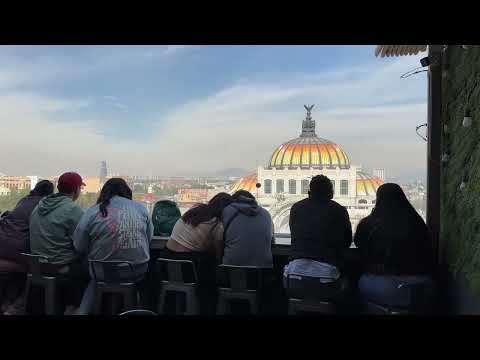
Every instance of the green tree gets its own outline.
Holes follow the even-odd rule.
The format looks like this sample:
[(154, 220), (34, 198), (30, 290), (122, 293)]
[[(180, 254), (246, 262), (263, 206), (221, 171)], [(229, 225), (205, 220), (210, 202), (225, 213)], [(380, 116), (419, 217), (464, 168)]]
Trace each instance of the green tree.
[(86, 209), (96, 204), (96, 202), (98, 198), (99, 193), (84, 193), (83, 195), (82, 193), (77, 201), (78, 205), (83, 209)]

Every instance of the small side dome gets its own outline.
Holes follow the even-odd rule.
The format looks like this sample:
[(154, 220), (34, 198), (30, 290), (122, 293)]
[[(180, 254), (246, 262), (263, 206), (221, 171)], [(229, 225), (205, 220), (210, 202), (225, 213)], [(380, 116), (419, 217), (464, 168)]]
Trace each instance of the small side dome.
[(384, 182), (381, 178), (374, 177), (362, 172), (357, 172), (356, 189), (357, 193), (357, 197), (368, 196), (375, 196), (378, 189)]
[(253, 173), (242, 177), (233, 184), (230, 189), (230, 193), (233, 193), (239, 190), (245, 190), (255, 195), (257, 180), (257, 173)]

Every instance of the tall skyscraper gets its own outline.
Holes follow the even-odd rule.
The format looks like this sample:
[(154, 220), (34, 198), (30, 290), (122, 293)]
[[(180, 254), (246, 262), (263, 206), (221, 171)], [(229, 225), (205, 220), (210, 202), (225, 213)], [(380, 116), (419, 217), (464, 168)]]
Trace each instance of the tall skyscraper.
[(99, 177), (100, 179), (100, 183), (102, 183), (102, 184), (106, 181), (107, 173), (107, 165), (106, 161), (102, 161), (101, 164)]

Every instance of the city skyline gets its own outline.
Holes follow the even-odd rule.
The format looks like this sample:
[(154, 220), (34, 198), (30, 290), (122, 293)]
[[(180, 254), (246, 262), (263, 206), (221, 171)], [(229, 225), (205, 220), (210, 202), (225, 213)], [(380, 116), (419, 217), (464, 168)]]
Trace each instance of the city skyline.
[(7, 174), (53, 176), (67, 170), (75, 170), (87, 176), (98, 175), (98, 163), (104, 159), (115, 173), (134, 175), (193, 176), (212, 173), (229, 168), (251, 170), (252, 164), (264, 164), (275, 146), (300, 131), (299, 120), (303, 117), (302, 104), (317, 103), (312, 115), (316, 122), (319, 136), (334, 139), (347, 150), (354, 162), (368, 169), (385, 168), (390, 178), (424, 178), (426, 163), (426, 144), (415, 133), (415, 126), (426, 120), (426, 75), (422, 74), (400, 80), (400, 75), (418, 66), (420, 56), (379, 61), (372, 56), (373, 46), (64, 46), (1, 46), (0, 51), (0, 119), (5, 136), (0, 143), (0, 172)]

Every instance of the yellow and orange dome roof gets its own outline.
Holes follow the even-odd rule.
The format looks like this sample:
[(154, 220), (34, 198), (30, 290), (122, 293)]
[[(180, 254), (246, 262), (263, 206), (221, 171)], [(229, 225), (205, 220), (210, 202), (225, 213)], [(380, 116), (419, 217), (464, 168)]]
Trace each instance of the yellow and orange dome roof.
[(375, 196), (378, 189), (384, 182), (382, 179), (375, 177), (369, 175), (362, 172), (357, 172), (356, 191), (357, 197), (366, 196)]
[(306, 118), (302, 123), (302, 131), (299, 137), (282, 144), (275, 149), (270, 159), (268, 166), (271, 168), (309, 168), (311, 167), (320, 169), (325, 168), (334, 168), (338, 167), (345, 169), (350, 168), (350, 163), (347, 154), (336, 144), (328, 140), (318, 137), (315, 132), (315, 122), (311, 116), (311, 111), (314, 105), (308, 106), (304, 105), (307, 112)]
[(283, 144), (276, 148), (270, 159), (269, 167), (282, 168), (295, 168), (299, 167), (306, 168), (336, 168), (337, 166), (343, 169), (350, 168), (350, 163), (347, 154), (336, 144), (325, 139), (320, 138), (316, 136), (310, 137), (299, 137)]
[(239, 179), (239, 180), (234, 183), (230, 189), (230, 192), (233, 193), (239, 190), (244, 190), (248, 191), (254, 195), (255, 195), (257, 180), (257, 175), (256, 173), (252, 173)]

